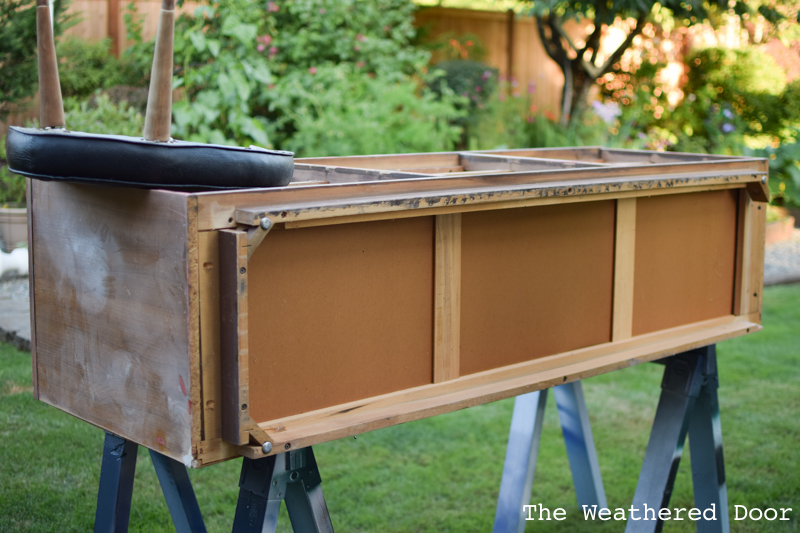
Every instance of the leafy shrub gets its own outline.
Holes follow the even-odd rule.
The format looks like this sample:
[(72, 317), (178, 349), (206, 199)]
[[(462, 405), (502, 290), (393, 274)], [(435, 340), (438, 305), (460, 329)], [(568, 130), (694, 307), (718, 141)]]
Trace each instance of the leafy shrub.
[(393, 82), (380, 78), (354, 74), (348, 65), (320, 67), (313, 76), (299, 70), (279, 79), (275, 92), (286, 97), (275, 102), (275, 107), (287, 121), (292, 122), (297, 131), (283, 146), (301, 155), (323, 156), (349, 154), (357, 155), (382, 153), (440, 151), (451, 150), (460, 136), (461, 130), (450, 123), (460, 116), (450, 102), (447, 94), (438, 99), (432, 92), (425, 92), (420, 96), (416, 95), (417, 84), (412, 80)]
[(729, 154), (740, 154), (744, 146), (744, 136), (776, 136), (785, 125), (782, 95), (786, 82), (785, 74), (770, 56), (753, 48), (740, 49), (708, 48), (691, 54), (684, 59), (688, 68), (688, 80), (684, 89), (687, 101), (678, 107), (667, 121), (667, 128), (680, 133), (675, 149), (683, 151)]
[(0, 206), (5, 207), (25, 207), (26, 203), (26, 182), (24, 177), (11, 173), (7, 167), (6, 154), (6, 135), (0, 138)]
[[(180, 16), (176, 25), (174, 86), (181, 87), (184, 96), (173, 105), (174, 124), (172, 134), (177, 138), (206, 142), (280, 147), (297, 146), (305, 153), (337, 146), (369, 151), (385, 145), (387, 151), (401, 151), (388, 145), (388, 139), (402, 139), (421, 135), (419, 127), (427, 123), (413, 120), (395, 122), (394, 127), (409, 130), (381, 134), (381, 142), (343, 137), (364, 135), (370, 126), (356, 127), (361, 119), (343, 105), (364, 97), (373, 98), (358, 109), (391, 120), (390, 107), (375, 96), (378, 86), (396, 103), (400, 102), (408, 109), (427, 110), (448, 118), (456, 113), (448, 101), (433, 107), (426, 89), (419, 89), (413, 80), (421, 80), (429, 54), (412, 47), (414, 6), (409, 0), (376, 0), (368, 3), (351, 0), (301, 0), (269, 1), (225, 0), (199, 7), (192, 16)], [(301, 139), (293, 140), (301, 131), (301, 121), (304, 128), (319, 128), (323, 123), (340, 129), (335, 144), (329, 144), (319, 130), (311, 131)], [(342, 102), (324, 101), (337, 110), (323, 110), (315, 102), (325, 97), (308, 88), (321, 85), (316, 80), (322, 80), (322, 87), (338, 94)], [(134, 45), (127, 57), (151, 56), (152, 42)], [(426, 122), (434, 125), (425, 135), (437, 137), (438, 121)], [(335, 114), (347, 117), (348, 124), (333, 124)], [(298, 86), (307, 89), (293, 93)]]
[(74, 37), (70, 37), (58, 42), (57, 53), (59, 60), (59, 75), (63, 97), (83, 97), (91, 95), (99, 88), (108, 88), (123, 83), (122, 64), (110, 51), (111, 42), (108, 38), (93, 44)]
[(118, 103), (112, 102), (107, 94), (99, 94), (89, 101), (72, 98), (65, 99), (65, 120), (69, 130), (89, 133), (123, 135), (137, 137), (142, 135), (144, 123), (144, 117), (136, 108), (123, 101)]
[[(0, 117), (9, 112), (14, 105), (34, 95), (38, 85), (38, 76), (36, 54), (36, 4), (34, 0), (1, 0), (0, 5), (0, 68), (3, 72), (0, 76)], [(54, 0), (54, 33), (57, 37), (69, 22), (69, 18), (65, 16), (65, 2), (61, 0)]]

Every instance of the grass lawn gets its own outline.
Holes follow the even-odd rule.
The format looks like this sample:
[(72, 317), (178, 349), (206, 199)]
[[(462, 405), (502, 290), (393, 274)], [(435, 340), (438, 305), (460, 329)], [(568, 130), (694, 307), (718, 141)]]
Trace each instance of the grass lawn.
[[(491, 531), (513, 401), (499, 402), (314, 447), (329, 508), (336, 531), (403, 532), (468, 532)], [(764, 332), (719, 344), (718, 349), (721, 412), (729, 503), (763, 508), (791, 507), (790, 521), (731, 521), (731, 531), (800, 531), (800, 285), (768, 288), (764, 294)], [(3, 344), (0, 348), (0, 531), (89, 531), (93, 525), (104, 432), (31, 398), (30, 356)], [(630, 507), (656, 406), (663, 366), (646, 364), (585, 380), (583, 384), (610, 507)], [(576, 503), (554, 401), (550, 396), (531, 502), (568, 511), (565, 522), (530, 522), (528, 531), (624, 531), (624, 522), (585, 522)], [(237, 494), (240, 460), (190, 472), (209, 531), (230, 531)], [(140, 447), (131, 517), (131, 531), (174, 531), (147, 451)], [(693, 507), (688, 445), (678, 475), (670, 507)], [(665, 532), (694, 531), (693, 522), (666, 522)], [(291, 531), (284, 509), (278, 531)]]

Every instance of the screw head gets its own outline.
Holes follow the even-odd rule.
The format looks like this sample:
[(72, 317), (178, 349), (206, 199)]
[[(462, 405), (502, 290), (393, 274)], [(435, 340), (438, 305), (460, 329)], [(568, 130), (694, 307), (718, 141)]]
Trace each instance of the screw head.
[(261, 229), (265, 230), (266, 231), (270, 229), (272, 224), (270, 219), (267, 217), (265, 217), (261, 219), (260, 224)]
[(272, 451), (273, 447), (272, 443), (268, 441), (262, 445), (262, 450), (264, 454), (268, 454)]

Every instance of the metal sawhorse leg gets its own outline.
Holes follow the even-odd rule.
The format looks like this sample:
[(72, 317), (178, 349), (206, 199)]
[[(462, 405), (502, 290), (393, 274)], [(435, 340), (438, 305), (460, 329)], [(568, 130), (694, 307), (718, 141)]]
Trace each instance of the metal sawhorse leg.
[[(110, 433), (106, 433), (104, 447), (94, 531), (98, 533), (125, 533), (128, 527), (135, 470), (138, 451), (138, 445)], [(150, 454), (177, 533), (190, 532), (205, 532), (206, 530), (186, 467), (181, 463), (151, 450)]]
[[(311, 447), (256, 460), (243, 459), (240, 481), (240, 491), (233, 528), (234, 533), (275, 532), (281, 501), (285, 499), (293, 529), (297, 533), (325, 533), (333, 531), (321, 486), (321, 480)], [(94, 532), (125, 533), (128, 529), (138, 445), (106, 432)], [(192, 532), (205, 533), (206, 529), (186, 468), (183, 464), (151, 450), (151, 457), (177, 533)]]
[[(529, 504), (541, 433), (548, 390), (542, 390), (516, 397), (493, 530), (494, 533), (521, 533), (525, 529), (527, 513), (523, 506)], [(607, 507), (606, 500), (581, 384), (577, 381), (553, 388), (579, 505), (596, 505), (601, 508)]]
[(333, 529), (322, 491), (321, 480), (312, 449), (309, 447), (256, 460), (244, 458), (240, 480), (240, 491), (233, 528), (233, 533), (275, 533), (281, 501), (285, 500), (294, 533), (332, 533)]
[[(663, 524), (658, 511), (668, 506), (687, 434), (689, 438), (695, 507), (703, 512), (696, 524), (698, 533), (726, 533), (730, 532), (718, 398), (718, 379), (715, 344), (673, 356), (661, 361), (666, 364), (662, 384), (662, 390), (632, 506), (641, 513), (635, 518), (629, 516), (625, 533), (660, 532)], [(643, 513), (645, 504), (653, 513)]]

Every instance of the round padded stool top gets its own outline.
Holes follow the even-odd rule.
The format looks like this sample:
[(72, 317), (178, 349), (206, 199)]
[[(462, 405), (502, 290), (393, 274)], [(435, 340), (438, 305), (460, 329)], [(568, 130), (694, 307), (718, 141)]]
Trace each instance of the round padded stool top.
[(113, 184), (143, 188), (192, 188), (217, 189), (279, 187), (287, 185), (291, 180), (294, 168), (292, 152), (269, 150), (253, 146), (248, 148), (177, 141), (163, 142), (152, 142), (139, 138), (123, 136), (92, 134), (56, 129), (44, 130), (27, 128), (11, 127), (7, 139), (7, 157), (9, 170), (36, 179)]

